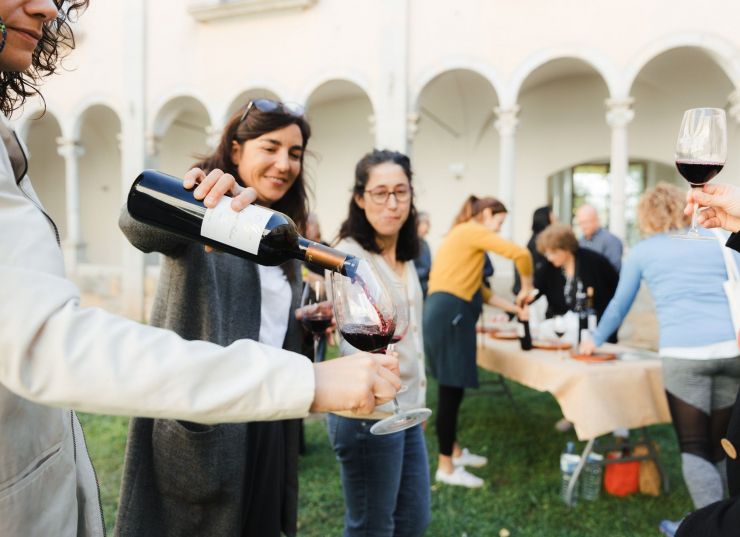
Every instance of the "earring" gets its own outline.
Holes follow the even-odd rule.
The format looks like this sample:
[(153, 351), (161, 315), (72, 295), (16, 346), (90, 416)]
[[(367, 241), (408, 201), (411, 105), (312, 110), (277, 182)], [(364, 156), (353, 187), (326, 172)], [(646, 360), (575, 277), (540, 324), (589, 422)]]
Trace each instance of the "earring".
[(1, 36), (0, 47), (0, 54), (3, 51), (6, 43), (7, 37), (7, 28), (1, 16), (0, 18), (0, 33), (2, 37)]

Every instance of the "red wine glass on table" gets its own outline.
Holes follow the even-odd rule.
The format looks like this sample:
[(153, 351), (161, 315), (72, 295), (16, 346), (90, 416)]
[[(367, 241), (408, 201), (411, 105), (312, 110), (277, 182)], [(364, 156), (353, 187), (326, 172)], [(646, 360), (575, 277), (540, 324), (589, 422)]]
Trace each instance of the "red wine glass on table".
[(560, 315), (556, 315), (553, 320), (553, 331), (558, 340), (558, 358), (562, 360), (564, 359), (562, 344), (563, 343), (562, 339), (566, 332), (566, 325), (565, 318)]
[(319, 363), (323, 357), (319, 356), (318, 350), (321, 339), (326, 335), (326, 331), (331, 324), (333, 314), (331, 304), (327, 299), (326, 288), (324, 280), (321, 279), (310, 282), (306, 282), (302, 295), (301, 304), (301, 321), (305, 328), (312, 333), (313, 337), (314, 361)]
[[(725, 111), (717, 108), (698, 108), (688, 110), (684, 113), (676, 145), (676, 165), (679, 172), (689, 183), (692, 188), (700, 188), (718, 174), (722, 169), (726, 161), (727, 145), (727, 132)], [(699, 204), (695, 204), (692, 215), (691, 226), (686, 234), (674, 235), (675, 238), (698, 240), (717, 240), (712, 236), (704, 236), (699, 234), (696, 221)]]

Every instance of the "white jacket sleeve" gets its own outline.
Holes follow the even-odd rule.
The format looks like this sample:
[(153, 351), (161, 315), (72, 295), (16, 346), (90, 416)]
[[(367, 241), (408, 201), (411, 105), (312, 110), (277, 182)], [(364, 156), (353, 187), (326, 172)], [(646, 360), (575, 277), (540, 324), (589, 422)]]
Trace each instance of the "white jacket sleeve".
[(80, 308), (77, 287), (64, 277), (60, 251), (43, 213), (34, 205), (31, 185), (24, 185), (25, 195), (15, 183), (5, 154), (0, 154), (0, 369), (0, 384), (26, 399), (43, 404), (99, 413), (184, 419), (206, 423), (269, 420), (301, 417), (307, 414), (314, 396), (313, 365), (303, 356), (243, 339), (225, 348), (206, 342), (186, 341), (170, 331), (143, 325), (98, 309)]

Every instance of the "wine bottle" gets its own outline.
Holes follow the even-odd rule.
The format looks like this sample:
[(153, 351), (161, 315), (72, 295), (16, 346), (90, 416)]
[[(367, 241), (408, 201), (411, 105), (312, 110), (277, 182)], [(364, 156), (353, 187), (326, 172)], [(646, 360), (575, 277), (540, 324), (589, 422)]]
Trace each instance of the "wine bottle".
[(587, 320), (587, 327), (588, 331), (592, 334), (596, 331), (597, 325), (597, 316), (596, 311), (594, 307), (594, 288), (589, 286), (587, 289), (587, 294), (585, 311)]
[(517, 329), (521, 350), (527, 351), (533, 348), (529, 322), (529, 310), (527, 306), (525, 306), (518, 316), (519, 325)]
[(337, 272), (354, 279), (360, 259), (302, 237), (292, 219), (282, 213), (254, 204), (237, 213), (230, 208), (231, 198), (225, 196), (215, 208), (206, 208), (202, 201), (195, 199), (192, 190), (185, 189), (181, 179), (153, 170), (145, 170), (135, 180), (128, 195), (127, 206), (130, 215), (138, 221), (211, 246), (219, 250), (248, 259), (259, 264), (271, 266), (282, 264), (292, 258), (307, 262)]
[(587, 329), (586, 298), (586, 294), (583, 289), (583, 285), (581, 281), (577, 280), (576, 300), (575, 305), (574, 312), (577, 316), (579, 325), (578, 332), (578, 342), (581, 343), (583, 331)]

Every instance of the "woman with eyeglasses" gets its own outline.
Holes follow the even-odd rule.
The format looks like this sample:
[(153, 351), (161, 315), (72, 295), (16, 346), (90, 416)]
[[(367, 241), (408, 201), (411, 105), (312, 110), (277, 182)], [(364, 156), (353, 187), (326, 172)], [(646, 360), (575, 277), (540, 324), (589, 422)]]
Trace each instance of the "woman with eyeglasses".
[[(363, 157), (356, 165), (354, 185), (347, 218), (341, 225), (337, 249), (374, 261), (385, 283), (399, 291), (396, 296), (403, 296), (409, 305), (410, 321), (407, 335), (394, 347), (399, 356), (402, 383), (409, 388), (397, 397), (401, 409), (425, 407), (426, 384), (421, 325), (423, 298), (421, 287), (413, 262), (418, 253), (416, 210), (413, 203), (412, 172), (409, 158), (401, 153), (385, 150), (374, 150)], [(346, 509), (344, 529), (344, 536), (413, 537), (423, 535), (430, 520), (430, 491), (428, 459), (422, 427), (418, 425), (406, 430), (378, 437), (369, 432), (373, 424), (393, 413), (393, 407), (387, 404), (368, 417), (349, 413), (329, 414), (327, 420), (329, 438), (341, 467), (341, 477)], [(339, 347), (343, 355), (358, 352), (344, 339)]]
[(438, 381), (438, 406), (436, 414), (436, 425), (439, 448), (438, 468), (435, 475), (436, 482), (471, 488), (481, 487), (484, 483), (481, 478), (466, 471), (465, 467), (483, 467), (487, 462), (486, 457), (470, 453), (468, 449), (462, 449), (457, 439), (457, 418), (465, 388), (478, 388), (476, 358), (476, 325), (484, 301), (496, 305), (500, 300), (482, 285), (482, 272), (487, 251), (513, 259), (521, 278), (521, 288), (516, 301), (519, 307), (527, 301), (532, 291), (532, 259), (528, 250), (500, 237), (498, 232), (507, 214), (505, 206), (495, 198), (470, 196), (465, 202), (452, 228), (439, 247), (431, 269), (428, 295), (424, 311), (425, 350), (432, 374)]
[[(298, 420), (208, 426), (182, 421), (135, 419), (131, 422), (116, 531), (120, 536), (239, 535), (274, 537), (296, 534), (299, 432)], [(132, 245), (146, 252), (157, 251), (164, 256), (152, 317), (153, 324), (170, 328), (187, 339), (203, 339), (226, 345), (240, 338), (249, 338), (279, 348), (300, 352), (303, 331), (294, 314), (301, 301), (301, 265), (295, 260), (276, 267), (261, 266), (228, 254), (208, 254), (203, 247), (134, 221), (124, 208), (120, 221), (121, 228)], [(301, 108), (263, 99), (252, 101), (228, 121), (216, 150), (186, 175), (184, 187), (195, 187), (195, 198), (237, 193), (250, 186), (256, 193), (256, 203), (286, 213), (303, 230), (307, 219), (307, 196), (303, 165), (310, 129)]]

